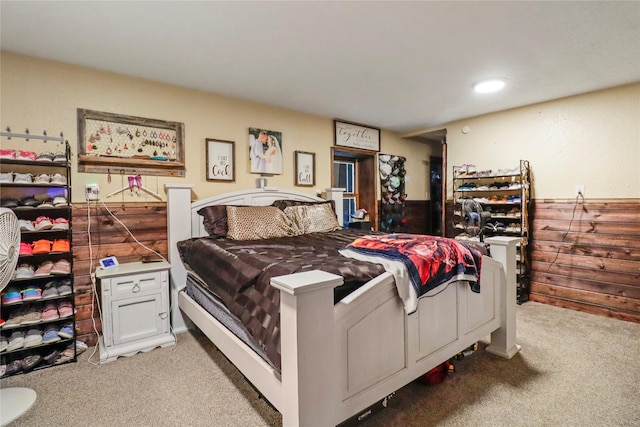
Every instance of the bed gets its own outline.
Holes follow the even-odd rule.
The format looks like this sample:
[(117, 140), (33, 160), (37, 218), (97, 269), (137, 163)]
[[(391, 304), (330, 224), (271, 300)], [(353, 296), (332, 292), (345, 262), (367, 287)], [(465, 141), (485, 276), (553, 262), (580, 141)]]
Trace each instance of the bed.
[[(394, 275), (386, 270), (335, 302), (335, 289), (345, 285), (342, 276), (318, 269), (272, 277), (269, 285), (279, 291), (279, 349), (280, 365), (277, 366), (205, 309), (187, 290), (188, 277), (193, 276), (181, 259), (178, 247), (179, 242), (208, 235), (199, 211), (208, 206), (226, 205), (247, 206), (267, 206), (278, 200), (288, 199), (303, 202), (323, 202), (320, 198), (296, 191), (266, 187), (229, 193), (191, 203), (191, 184), (167, 184), (168, 239), (172, 286), (172, 324), (175, 332), (185, 331), (190, 324), (196, 325), (282, 415), (284, 426), (333, 426), (351, 418), (484, 337), (491, 335), (491, 343), (486, 350), (504, 358), (512, 358), (521, 348), (515, 343), (516, 278), (515, 274), (516, 238), (497, 237), (485, 240), (491, 245), (491, 257), (482, 256), (481, 290), (477, 294), (466, 280), (457, 281), (437, 288), (418, 300), (415, 311), (409, 314), (397, 291)], [(327, 189), (326, 194), (340, 208), (342, 192), (336, 189)]]

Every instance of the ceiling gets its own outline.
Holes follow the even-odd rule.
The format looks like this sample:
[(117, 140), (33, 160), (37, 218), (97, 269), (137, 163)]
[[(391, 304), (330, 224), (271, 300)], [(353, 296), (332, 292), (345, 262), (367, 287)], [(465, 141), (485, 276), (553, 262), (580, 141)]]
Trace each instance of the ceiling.
[[(455, 120), (625, 84), (640, 81), (640, 2), (523, 2), (439, 2), (326, 2), (102, 1), (0, 1), (1, 49), (221, 94), (318, 115), (350, 121), (404, 133), (440, 126)], [(470, 86), (478, 80), (495, 77), (508, 78), (508, 87), (500, 93), (474, 95)]]

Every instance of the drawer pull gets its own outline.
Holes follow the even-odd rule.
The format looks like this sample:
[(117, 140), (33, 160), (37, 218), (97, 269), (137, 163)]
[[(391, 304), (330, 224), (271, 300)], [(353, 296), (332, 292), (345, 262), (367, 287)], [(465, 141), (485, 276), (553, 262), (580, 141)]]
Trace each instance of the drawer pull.
[(159, 317), (163, 320), (167, 318), (168, 317), (168, 313), (166, 312), (161, 312), (160, 314), (159, 312)]
[(132, 292), (135, 293), (141, 292), (140, 291), (141, 289), (139, 284), (137, 282), (132, 288)]

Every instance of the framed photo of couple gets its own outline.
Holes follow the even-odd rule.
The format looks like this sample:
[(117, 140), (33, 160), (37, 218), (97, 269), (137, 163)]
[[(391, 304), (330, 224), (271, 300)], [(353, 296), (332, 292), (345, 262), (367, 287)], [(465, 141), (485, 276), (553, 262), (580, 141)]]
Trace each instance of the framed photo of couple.
[(249, 128), (249, 148), (250, 172), (267, 175), (283, 174), (282, 157), (282, 132), (268, 130), (257, 128)]
[(207, 173), (206, 177), (207, 181), (226, 181), (231, 182), (235, 181), (235, 143), (232, 141), (227, 141), (206, 138), (206, 153)]
[(315, 153), (300, 151), (295, 151), (295, 186), (303, 186), (310, 187), (315, 185)]

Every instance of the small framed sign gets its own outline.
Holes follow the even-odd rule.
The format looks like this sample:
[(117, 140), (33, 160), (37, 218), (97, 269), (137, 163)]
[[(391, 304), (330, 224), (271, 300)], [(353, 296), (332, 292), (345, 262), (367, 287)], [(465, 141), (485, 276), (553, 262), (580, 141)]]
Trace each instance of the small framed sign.
[(334, 120), (335, 145), (371, 151), (380, 152), (380, 129), (342, 121)]
[(232, 141), (228, 141), (212, 139), (206, 139), (206, 160), (207, 166), (206, 179), (209, 181), (224, 181), (231, 182), (235, 181), (235, 143)]
[(315, 153), (299, 151), (295, 151), (295, 186), (305, 186), (310, 187), (315, 185)]

